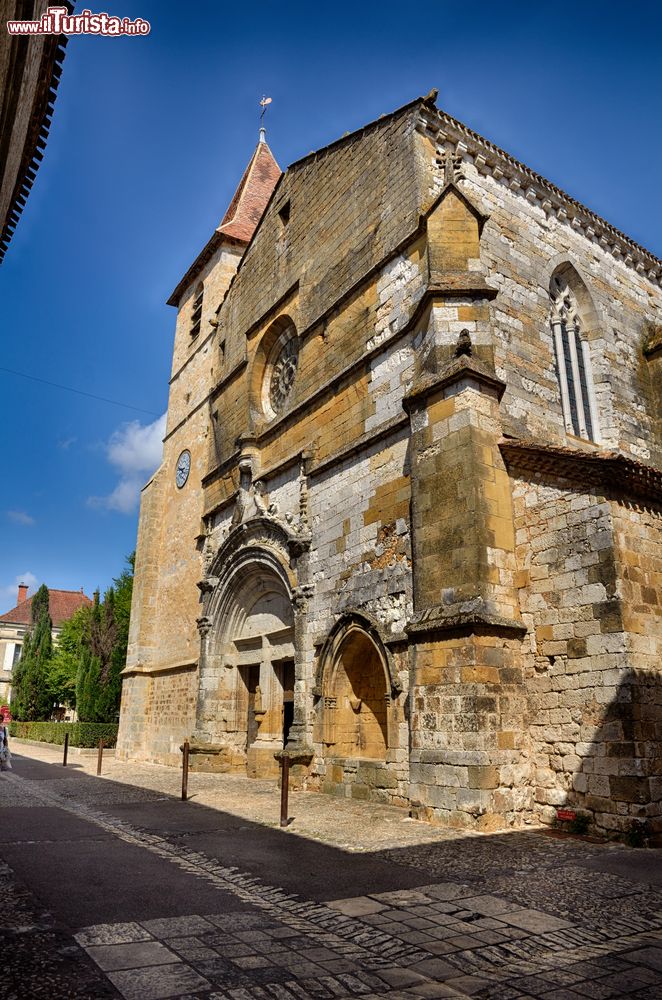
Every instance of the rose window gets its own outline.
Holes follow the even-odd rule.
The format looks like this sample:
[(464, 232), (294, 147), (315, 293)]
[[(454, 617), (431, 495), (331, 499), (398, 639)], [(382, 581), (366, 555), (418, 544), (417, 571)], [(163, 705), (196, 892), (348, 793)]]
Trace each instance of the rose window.
[(273, 362), (268, 377), (268, 399), (269, 405), (275, 416), (282, 411), (291, 392), (296, 374), (298, 362), (298, 342), (296, 337), (291, 337), (280, 349)]

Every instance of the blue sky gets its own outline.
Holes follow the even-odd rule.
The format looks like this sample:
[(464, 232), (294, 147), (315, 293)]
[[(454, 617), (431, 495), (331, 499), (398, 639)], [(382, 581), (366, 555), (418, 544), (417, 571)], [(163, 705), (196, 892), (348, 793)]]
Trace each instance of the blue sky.
[(165, 409), (175, 314), (165, 301), (222, 216), (256, 142), (260, 96), (274, 98), (267, 117), (268, 141), (282, 166), (437, 86), (440, 106), (537, 170), (658, 255), (662, 255), (660, 81), (657, 72), (662, 15), (658, 2), (610, 3), (490, 3), (408, 5), (390, 0), (326, 4), (255, 1), (249, 5), (212, 2), (189, 4), (148, 0), (92, 0), (84, 6), (152, 22), (150, 36), (123, 39), (80, 37), (70, 39), (46, 155), (0, 273), (1, 366), (133, 405), (146, 413), (107, 404), (0, 372), (0, 419), (4, 437), (0, 498), (0, 612), (12, 608), (17, 580), (70, 589), (107, 587), (135, 545), (138, 489), (158, 460), (160, 425), (155, 422)]

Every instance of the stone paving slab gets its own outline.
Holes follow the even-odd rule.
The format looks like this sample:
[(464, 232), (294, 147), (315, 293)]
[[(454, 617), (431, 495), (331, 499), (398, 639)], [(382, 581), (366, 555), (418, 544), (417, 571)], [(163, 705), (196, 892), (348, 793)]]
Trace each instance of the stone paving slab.
[[(150, 858), (167, 896), (173, 872), (229, 901), (238, 911), (168, 913), (80, 928), (76, 939), (89, 956), (107, 967), (108, 988), (129, 1000), (176, 997), (182, 1000), (329, 1000), (469, 996), (484, 1000), (629, 996), (637, 1000), (662, 999), (662, 890), (644, 879), (641, 864), (629, 879), (622, 865), (600, 867), (612, 849), (577, 841), (563, 841), (531, 833), (463, 837), (428, 828), (418, 842), (398, 809), (375, 814), (369, 805), (363, 814), (335, 800), (316, 805), (310, 812), (336, 824), (328, 836), (335, 843), (339, 815), (351, 852), (334, 854), (338, 863), (368, 849), (371, 827), (383, 824), (367, 863), (376, 861), (382, 882), (371, 891), (325, 901), (306, 895), (305, 866), (300, 870), (300, 894), (254, 874), (250, 865), (227, 864), (221, 851), (210, 853), (195, 847), (180, 824), (176, 832), (161, 831), (134, 819), (153, 816), (154, 798), (139, 802), (140, 788), (131, 790), (131, 804), (125, 809), (122, 781), (84, 777), (47, 782), (10, 777), (12, 789), (21, 783), (36, 808), (55, 807), (90, 825), (91, 833)], [(240, 778), (243, 817), (254, 824), (268, 797)], [(306, 865), (315, 862), (314, 825), (306, 827)], [(275, 835), (274, 850), (297, 843), (290, 830)], [(227, 782), (212, 775), (216, 784), (207, 788), (207, 798), (222, 797)], [(405, 869), (421, 875), (409, 889), (395, 881)], [(210, 838), (216, 821), (209, 805), (202, 825)], [(218, 828), (228, 830), (236, 820), (219, 812)], [(661, 854), (647, 851), (651, 867)], [(135, 968), (118, 968), (117, 963), (135, 963)], [(251, 838), (251, 826), (237, 835)], [(393, 872), (390, 888), (383, 872)], [(332, 885), (334, 868), (326, 869)]]
[(105, 972), (140, 968), (166, 964), (178, 961), (178, 956), (165, 947), (159, 942), (147, 940), (135, 943), (94, 946), (88, 946), (86, 950), (90, 956), (99, 966)]

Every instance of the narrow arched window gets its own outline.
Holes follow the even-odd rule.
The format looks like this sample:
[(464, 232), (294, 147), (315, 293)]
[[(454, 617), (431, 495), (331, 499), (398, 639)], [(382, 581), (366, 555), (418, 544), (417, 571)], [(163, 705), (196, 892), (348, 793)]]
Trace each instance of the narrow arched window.
[(191, 317), (191, 321), (190, 334), (192, 338), (197, 337), (200, 331), (201, 324), (204, 287), (200, 282), (196, 288)]
[(560, 390), (564, 421), (567, 433), (586, 440), (596, 441), (598, 436), (597, 417), (593, 384), (589, 344), (583, 332), (579, 304), (568, 282), (562, 275), (554, 275), (550, 287), (551, 311), (550, 320), (553, 334), (556, 372)]

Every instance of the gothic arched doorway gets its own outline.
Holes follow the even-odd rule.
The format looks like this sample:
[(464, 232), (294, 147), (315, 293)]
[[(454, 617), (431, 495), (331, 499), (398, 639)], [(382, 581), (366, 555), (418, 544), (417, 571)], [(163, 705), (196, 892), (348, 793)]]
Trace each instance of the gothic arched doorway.
[(346, 637), (339, 650), (332, 685), (332, 698), (336, 701), (333, 707), (334, 755), (345, 758), (353, 757), (385, 760), (388, 742), (387, 727), (387, 691), (384, 670), (377, 650), (373, 642), (365, 633), (355, 630)]
[(369, 775), (384, 774), (390, 767), (390, 751), (398, 746), (398, 718), (397, 697), (401, 690), (399, 680), (375, 622), (368, 616), (359, 612), (348, 612), (337, 621), (321, 649), (315, 688), (320, 699), (317, 731), (327, 763), (326, 782), (355, 785), (349, 794), (363, 795), (356, 785), (367, 783)]
[(278, 773), (278, 766), (273, 754), (283, 748), (293, 716), (295, 648), (291, 577), (271, 547), (252, 545), (230, 554), (223, 565), (218, 559), (219, 579), (207, 605), (208, 632), (203, 636), (198, 707), (198, 728), (205, 741), (217, 747), (231, 769), (245, 769), (250, 776), (266, 776)]

